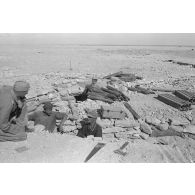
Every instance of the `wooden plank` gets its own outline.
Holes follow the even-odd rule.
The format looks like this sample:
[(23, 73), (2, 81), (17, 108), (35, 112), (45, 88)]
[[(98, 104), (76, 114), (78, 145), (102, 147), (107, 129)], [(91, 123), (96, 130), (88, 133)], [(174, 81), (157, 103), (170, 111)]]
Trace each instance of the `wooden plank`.
[(121, 71), (111, 74), (108, 75), (102, 78), (107, 79), (108, 79), (112, 77), (117, 76), (123, 73), (124, 72)]

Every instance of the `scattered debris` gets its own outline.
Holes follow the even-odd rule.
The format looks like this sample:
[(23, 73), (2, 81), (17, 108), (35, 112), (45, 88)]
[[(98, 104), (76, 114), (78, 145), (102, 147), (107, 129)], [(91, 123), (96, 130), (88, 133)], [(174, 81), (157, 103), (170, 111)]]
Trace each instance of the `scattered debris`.
[(153, 87), (149, 88), (150, 91), (154, 91), (167, 92), (175, 92), (175, 89), (170, 89), (158, 88)]
[(179, 65), (186, 66), (192, 66), (190, 67), (195, 68), (195, 64), (183, 62), (179, 61), (171, 60), (166, 60), (166, 62), (171, 62)]
[(108, 106), (101, 106), (101, 107), (100, 111), (101, 115), (102, 118), (117, 119), (124, 119), (127, 115), (124, 110), (124, 109), (120, 107)]
[(163, 102), (180, 110), (183, 111), (189, 110), (191, 106), (191, 103), (182, 99), (179, 98), (173, 95), (169, 94), (159, 94), (157, 98), (158, 99)]
[(128, 82), (132, 82), (136, 80), (137, 79), (141, 80), (142, 78), (143, 77), (135, 76), (135, 74), (125, 73), (122, 72), (124, 71), (119, 71), (121, 72), (114, 73), (104, 77), (102, 78), (106, 79), (110, 79), (112, 77), (116, 77), (123, 81)]
[(192, 93), (185, 90), (176, 90), (174, 94), (178, 97), (184, 100), (191, 102), (192, 104), (195, 103), (195, 93)]
[(168, 145), (168, 142), (166, 140), (162, 139), (158, 139), (154, 141), (153, 144), (159, 144), (164, 145)]
[(151, 129), (150, 125), (146, 124), (144, 121), (140, 120), (140, 130), (145, 133), (149, 135), (153, 134), (152, 133), (152, 127)]
[(85, 163), (89, 161), (98, 151), (106, 145), (105, 143), (98, 143), (89, 154), (84, 161)]
[(120, 148), (114, 151), (114, 153), (124, 156), (128, 153), (126, 152), (124, 152), (125, 147), (129, 144), (129, 142), (125, 142)]
[(155, 117), (146, 116), (148, 117), (145, 118), (145, 122), (149, 124), (149, 125), (153, 124), (151, 125), (155, 125), (155, 126), (160, 124), (162, 122), (160, 120)]
[(124, 104), (126, 108), (130, 111), (134, 118), (137, 120), (141, 118), (136, 112), (130, 105), (129, 103), (125, 102)]
[(163, 130), (165, 131), (160, 130), (154, 126), (151, 127), (152, 129), (151, 137), (157, 137), (172, 136), (178, 136), (183, 138), (183, 133), (181, 132), (176, 131), (176, 130), (171, 127), (168, 128), (168, 130)]
[(192, 117), (191, 124), (194, 125), (195, 125), (195, 109), (192, 109), (192, 115), (191, 113)]
[(137, 91), (135, 92), (146, 94), (146, 95), (149, 94), (156, 94), (150, 89), (146, 89), (142, 87), (141, 87), (138, 85), (134, 86), (136, 87), (128, 87), (128, 90), (133, 91)]
[(111, 127), (109, 128), (104, 128), (103, 131), (104, 134), (115, 133), (122, 132), (126, 131), (126, 129), (121, 127)]
[(193, 125), (188, 125), (184, 130), (184, 132), (188, 133), (195, 134), (195, 126)]
[(25, 152), (25, 151), (29, 150), (29, 148), (25, 146), (21, 146), (23, 147), (19, 147), (14, 150), (17, 151), (19, 153)]
[(145, 133), (141, 132), (140, 135), (140, 136), (143, 140), (147, 140), (149, 137), (149, 135)]

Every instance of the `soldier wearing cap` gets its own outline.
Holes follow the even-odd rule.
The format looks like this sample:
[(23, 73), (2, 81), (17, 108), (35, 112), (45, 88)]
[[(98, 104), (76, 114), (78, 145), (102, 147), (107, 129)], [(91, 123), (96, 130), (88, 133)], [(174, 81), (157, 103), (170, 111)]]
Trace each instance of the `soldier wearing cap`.
[(87, 95), (87, 93), (92, 91), (95, 86), (96, 88), (98, 79), (97, 77), (93, 77), (92, 80), (91, 84), (88, 85), (87, 84), (83, 93), (86, 93)]
[(0, 141), (21, 141), (27, 139), (27, 134), (26, 136), (25, 128), (27, 124), (26, 118), (27, 114), (27, 108), (25, 99), (25, 95), (28, 93), (30, 86), (28, 82), (24, 81), (16, 81), (13, 87), (11, 86), (3, 86), (0, 90)]
[(80, 97), (75, 99), (83, 101), (86, 100), (90, 92), (93, 92), (96, 88), (98, 91), (99, 87), (97, 84), (98, 78), (97, 77), (93, 77), (92, 80), (91, 84), (86, 85), (84, 90), (80, 96), (78, 96)]

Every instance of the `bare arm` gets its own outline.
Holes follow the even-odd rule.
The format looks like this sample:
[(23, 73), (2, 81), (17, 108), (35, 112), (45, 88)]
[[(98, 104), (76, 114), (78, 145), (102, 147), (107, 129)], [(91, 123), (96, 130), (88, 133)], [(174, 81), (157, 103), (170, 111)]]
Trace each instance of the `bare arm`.
[(87, 95), (88, 91), (89, 91), (90, 85), (86, 85), (84, 91), (83, 90), (82, 95)]
[(66, 114), (63, 119), (61, 121), (59, 127), (60, 132), (63, 131), (63, 125), (67, 119), (68, 118)]
[(96, 123), (103, 128), (104, 126), (104, 125), (101, 120), (99, 116), (98, 118), (97, 116)]
[(57, 120), (61, 120), (59, 127), (59, 130), (62, 131), (63, 131), (63, 125), (67, 119), (68, 117), (65, 113), (57, 112), (55, 114)]

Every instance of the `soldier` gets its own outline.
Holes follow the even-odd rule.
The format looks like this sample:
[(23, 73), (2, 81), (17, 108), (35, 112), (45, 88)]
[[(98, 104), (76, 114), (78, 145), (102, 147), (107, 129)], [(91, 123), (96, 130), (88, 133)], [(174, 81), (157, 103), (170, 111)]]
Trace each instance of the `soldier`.
[(98, 77), (93, 77), (92, 80), (91, 84), (86, 85), (84, 90), (81, 95), (77, 96), (75, 96), (77, 102), (78, 101), (85, 101), (87, 98), (90, 92), (93, 92), (94, 90), (96, 91), (98, 90), (99, 92), (100, 88), (97, 84), (98, 79), (96, 78)]
[(11, 86), (3, 86), (0, 90), (0, 141), (22, 141), (27, 139), (27, 135), (26, 134), (25, 129), (27, 125), (27, 108), (25, 99), (25, 95), (28, 93), (30, 86), (26, 81), (16, 81), (13, 87)]
[(50, 133), (57, 132), (56, 121), (57, 120), (61, 120), (58, 131), (61, 132), (63, 132), (63, 125), (66, 120), (67, 120), (68, 116), (64, 113), (60, 112), (56, 112), (52, 111), (53, 107), (53, 104), (49, 102), (45, 102), (43, 108), (45, 110), (41, 111), (35, 112), (29, 115), (28, 116), (28, 120), (33, 121), (34, 121), (35, 126), (38, 125), (42, 125), (46, 128), (44, 129), (50, 132)]
[(100, 114), (97, 112), (93, 112), (93, 111), (88, 113), (88, 117), (83, 119), (80, 123), (81, 123), (82, 128), (80, 129), (79, 130), (77, 136), (84, 138), (88, 136), (92, 136), (102, 138), (102, 129), (99, 116)]
[(97, 77), (93, 77), (92, 79), (92, 83), (88, 85), (86, 85), (85, 90), (84, 89), (83, 94), (86, 94), (86, 96), (88, 92), (92, 92), (94, 87), (98, 86), (97, 85), (97, 81), (98, 81)]

